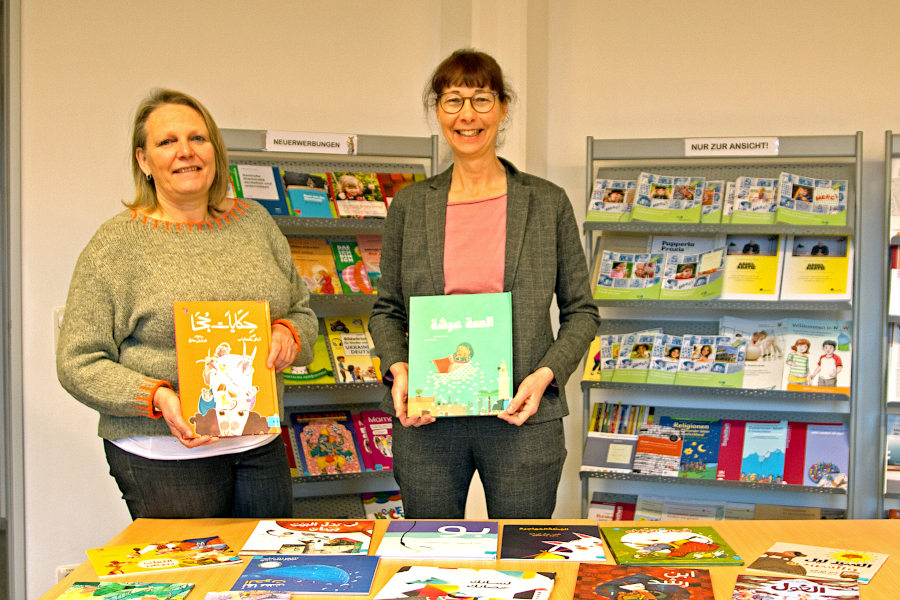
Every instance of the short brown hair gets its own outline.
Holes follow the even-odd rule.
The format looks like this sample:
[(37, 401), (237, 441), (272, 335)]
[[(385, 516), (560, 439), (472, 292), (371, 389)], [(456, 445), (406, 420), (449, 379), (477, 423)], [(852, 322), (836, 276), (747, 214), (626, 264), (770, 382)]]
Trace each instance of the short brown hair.
[(227, 151), (225, 143), (215, 122), (208, 110), (196, 99), (189, 95), (178, 91), (162, 88), (155, 88), (140, 103), (135, 114), (132, 131), (131, 160), (135, 189), (135, 200), (131, 203), (125, 203), (129, 208), (151, 212), (157, 208), (157, 200), (154, 182), (147, 179), (137, 160), (136, 151), (139, 147), (146, 150), (146, 123), (151, 113), (161, 106), (169, 104), (188, 106), (198, 112), (204, 120), (214, 152), (215, 166), (215, 174), (208, 193), (208, 205), (210, 209), (215, 209), (222, 203), (228, 187), (229, 177), (229, 169)]
[(514, 98), (514, 94), (506, 82), (501, 68), (495, 59), (486, 53), (469, 48), (457, 50), (441, 62), (435, 70), (423, 94), (423, 103), (427, 109), (432, 108), (440, 95), (447, 88), (453, 86), (460, 86), (489, 89), (497, 93), (500, 103), (506, 103)]

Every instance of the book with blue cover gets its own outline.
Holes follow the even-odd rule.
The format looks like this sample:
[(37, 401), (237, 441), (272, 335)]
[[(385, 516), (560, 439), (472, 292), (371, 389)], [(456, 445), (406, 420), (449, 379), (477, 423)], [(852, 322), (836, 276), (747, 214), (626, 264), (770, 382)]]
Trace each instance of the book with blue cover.
[(297, 594), (346, 595), (369, 594), (379, 560), (376, 556), (352, 555), (276, 555), (254, 555), (231, 589), (235, 591), (248, 591), (259, 590), (289, 592)]
[(283, 171), (282, 176), (292, 215), (307, 218), (335, 218), (334, 209), (329, 196), (327, 182), (327, 174), (323, 173), (314, 174), (289, 171)]
[(291, 212), (285, 192), (281, 173), (279, 167), (237, 164), (230, 166), (230, 174), (236, 198), (252, 199), (260, 203), (271, 214), (275, 216), (289, 216)]

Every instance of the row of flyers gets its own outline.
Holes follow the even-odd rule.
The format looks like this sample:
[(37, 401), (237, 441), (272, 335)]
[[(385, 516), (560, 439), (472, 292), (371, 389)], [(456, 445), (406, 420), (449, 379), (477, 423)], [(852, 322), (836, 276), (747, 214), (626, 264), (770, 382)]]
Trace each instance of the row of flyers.
[(842, 226), (846, 224), (848, 197), (848, 180), (823, 179), (783, 172), (776, 178), (741, 176), (734, 181), (708, 180), (704, 177), (692, 175), (664, 175), (642, 172), (636, 180), (617, 180), (596, 178), (591, 195), (586, 220), (604, 222), (646, 221), (653, 222), (693, 222), (771, 224), (776, 222), (801, 225), (819, 225)]
[(603, 248), (597, 254), (593, 275), (595, 299), (640, 300), (644, 299), (685, 300), (721, 299), (726, 300), (849, 300), (852, 295), (853, 248), (848, 236), (834, 236), (729, 234), (731, 235), (678, 237), (658, 235), (620, 237), (615, 249)]
[(657, 329), (623, 334), (608, 334), (595, 337), (589, 349), (583, 376), (585, 381), (617, 381), (631, 383), (658, 383), (804, 392), (849, 394), (852, 369), (852, 325), (851, 321), (808, 319), (751, 319), (726, 316), (719, 319), (718, 334), (670, 335)]
[(258, 201), (274, 216), (295, 216), (307, 218), (384, 218), (390, 203), (397, 191), (410, 184), (425, 178), (424, 174), (400, 173), (327, 172), (309, 173), (283, 170), (276, 166), (241, 164), (232, 164), (230, 168), (232, 192), (236, 198), (248, 198)]

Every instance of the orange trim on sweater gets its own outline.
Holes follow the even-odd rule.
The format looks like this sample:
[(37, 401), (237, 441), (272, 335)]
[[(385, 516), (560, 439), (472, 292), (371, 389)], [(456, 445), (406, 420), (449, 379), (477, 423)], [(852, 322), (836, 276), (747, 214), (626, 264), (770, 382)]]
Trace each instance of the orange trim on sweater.
[(284, 319), (278, 319), (273, 321), (273, 325), (280, 324), (288, 328), (292, 335), (297, 346), (297, 352), (299, 353), (301, 350), (301, 342), (299, 336), (292, 323)]
[(161, 387), (166, 387), (173, 389), (171, 384), (164, 380), (157, 380), (148, 378), (138, 387), (142, 392), (146, 392), (146, 396), (136, 395), (137, 405), (137, 409), (143, 413), (149, 418), (158, 419), (162, 417), (162, 413), (153, 407), (153, 399), (157, 390)]
[(223, 227), (222, 220), (229, 224), (234, 223), (227, 217), (232, 216), (234, 221), (238, 220), (240, 215), (246, 214), (244, 210), (248, 205), (240, 199), (235, 199), (234, 204), (231, 209), (221, 216), (212, 221), (190, 222), (175, 222), (158, 219), (149, 216), (132, 209), (131, 218), (137, 220), (144, 224), (152, 223), (154, 228), (158, 228), (163, 223), (167, 231), (170, 231), (170, 226), (174, 225), (179, 233), (182, 231), (182, 226), (186, 227), (188, 232), (192, 232), (196, 226), (198, 232), (202, 232), (205, 224), (208, 227), (209, 231), (213, 231), (213, 222), (219, 227)]

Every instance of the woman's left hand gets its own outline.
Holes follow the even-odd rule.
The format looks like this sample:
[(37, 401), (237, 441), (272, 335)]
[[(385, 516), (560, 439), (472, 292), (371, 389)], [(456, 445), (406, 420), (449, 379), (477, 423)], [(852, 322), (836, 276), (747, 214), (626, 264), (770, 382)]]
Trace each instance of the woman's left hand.
[(552, 370), (547, 367), (541, 367), (523, 380), (506, 410), (496, 415), (501, 419), (517, 426), (521, 425), (537, 411), (546, 387), (550, 384), (554, 377)]
[(290, 330), (285, 326), (279, 323), (272, 326), (271, 346), (267, 362), (267, 367), (272, 368), (277, 372), (283, 371), (293, 362), (299, 349)]

